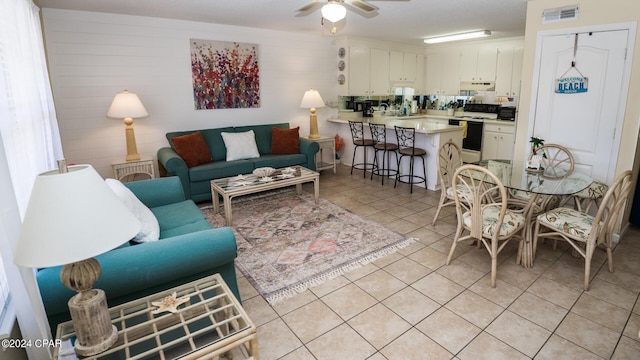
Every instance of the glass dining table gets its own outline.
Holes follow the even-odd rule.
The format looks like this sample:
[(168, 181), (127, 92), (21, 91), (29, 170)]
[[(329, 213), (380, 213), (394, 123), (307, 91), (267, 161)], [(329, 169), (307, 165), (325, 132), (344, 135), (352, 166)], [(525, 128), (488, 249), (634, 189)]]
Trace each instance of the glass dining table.
[(533, 222), (538, 214), (548, 209), (553, 203), (553, 198), (574, 194), (587, 188), (593, 181), (591, 177), (574, 170), (570, 171), (564, 167), (548, 167), (543, 170), (537, 170), (527, 169), (527, 161), (493, 160), (483, 160), (474, 164), (487, 168), (500, 179), (510, 195), (519, 200), (509, 204), (522, 204), (520, 209), (527, 220), (528, 224), (525, 234), (525, 242), (522, 255), (522, 266), (527, 267), (533, 266), (534, 257), (533, 248)]

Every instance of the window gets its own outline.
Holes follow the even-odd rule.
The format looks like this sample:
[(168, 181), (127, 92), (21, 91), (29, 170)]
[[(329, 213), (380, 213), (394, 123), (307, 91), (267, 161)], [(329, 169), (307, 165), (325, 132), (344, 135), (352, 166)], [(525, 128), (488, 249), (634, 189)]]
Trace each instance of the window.
[[(0, 250), (2, 254), (0, 261), (0, 308), (6, 311), (6, 304), (12, 299), (15, 305), (18, 318), (24, 318), (26, 326), (20, 328), (25, 339), (43, 339), (43, 329), (37, 328), (38, 321), (31, 321), (41, 309), (34, 306), (35, 302), (27, 293), (37, 293), (33, 276), (27, 279), (12, 262), (13, 256), (12, 251), (20, 226), (20, 219), (26, 209), (34, 179), (41, 172), (55, 167), (56, 159), (62, 158), (62, 152), (44, 52), (44, 47), (39, 14), (39, 10), (31, 0), (0, 0), (0, 147), (0, 172), (0, 185), (5, 190), (0, 190), (3, 200), (0, 204)], [(7, 313), (3, 310), (0, 319)], [(17, 200), (12, 202), (11, 195)], [(8, 189), (13, 187), (13, 194)]]

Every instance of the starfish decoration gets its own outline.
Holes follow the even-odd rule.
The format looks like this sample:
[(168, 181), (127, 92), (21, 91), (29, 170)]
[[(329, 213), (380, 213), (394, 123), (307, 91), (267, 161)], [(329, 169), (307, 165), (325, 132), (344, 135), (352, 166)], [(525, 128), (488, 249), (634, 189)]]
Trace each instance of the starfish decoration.
[(152, 311), (151, 314), (156, 314), (168, 311), (172, 313), (177, 313), (177, 309), (180, 305), (189, 301), (190, 297), (189, 296), (178, 298), (176, 292), (173, 292), (173, 294), (164, 298), (160, 301), (152, 302), (152, 306), (157, 306), (158, 308)]

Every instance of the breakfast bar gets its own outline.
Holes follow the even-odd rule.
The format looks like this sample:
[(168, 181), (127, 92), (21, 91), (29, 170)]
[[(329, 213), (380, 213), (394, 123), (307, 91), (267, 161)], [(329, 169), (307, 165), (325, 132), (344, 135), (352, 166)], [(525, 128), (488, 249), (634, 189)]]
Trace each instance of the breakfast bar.
[[(396, 143), (396, 137), (394, 126), (416, 128), (416, 146), (426, 150), (426, 173), (427, 179), (426, 184), (426, 188), (430, 190), (439, 190), (437, 160), (438, 150), (442, 144), (450, 140), (461, 146), (463, 137), (463, 127), (459, 126), (454, 126), (431, 120), (427, 117), (375, 117), (364, 120), (366, 129), (369, 123), (384, 124), (387, 130), (387, 141)], [(339, 135), (344, 139), (345, 145), (345, 162), (352, 157), (354, 148), (348, 123), (350, 119), (338, 118), (331, 118), (326, 121), (334, 123), (344, 124), (344, 126), (340, 126)], [(363, 162), (361, 152), (357, 152), (355, 162)], [(409, 169), (402, 169), (407, 174)], [(360, 119), (351, 121), (363, 121), (361, 117)], [(402, 165), (408, 168), (408, 163)], [(370, 138), (370, 134), (366, 135)]]

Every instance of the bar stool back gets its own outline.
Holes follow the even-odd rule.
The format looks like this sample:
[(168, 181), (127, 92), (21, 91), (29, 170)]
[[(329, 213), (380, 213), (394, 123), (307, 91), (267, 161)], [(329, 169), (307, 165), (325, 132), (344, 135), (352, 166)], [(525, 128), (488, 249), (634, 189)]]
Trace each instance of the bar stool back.
[[(374, 145), (374, 158), (373, 162), (375, 171), (372, 171), (371, 178), (372, 180), (374, 174), (382, 177), (381, 183), (384, 185), (384, 178), (397, 175), (397, 169), (390, 169), (390, 155), (392, 152), (395, 156), (396, 165), (398, 161), (398, 155), (397, 151), (399, 148), (397, 144), (387, 142), (386, 137), (386, 126), (383, 124), (377, 124), (369, 123), (370, 128)], [(382, 151), (382, 167), (379, 166), (378, 153)]]
[[(374, 143), (372, 139), (366, 139), (364, 132), (364, 126), (363, 122), (349, 121), (350, 130), (351, 132), (353, 145), (355, 146), (352, 159), (351, 174), (353, 174), (353, 168), (363, 170), (363, 177), (366, 177), (366, 171), (368, 170), (373, 172), (375, 168), (373, 162), (368, 162), (367, 157), (368, 149), (374, 149)], [(364, 153), (364, 161), (361, 163), (355, 163), (355, 158), (358, 148), (362, 148)]]
[[(394, 187), (396, 186), (398, 181), (410, 184), (410, 192), (412, 193), (413, 184), (425, 183), (425, 190), (426, 188), (426, 163), (425, 158), (426, 154), (426, 150), (415, 147), (415, 143), (416, 137), (414, 128), (411, 128), (394, 126), (398, 143), (400, 156), (398, 160), (398, 173), (394, 182)], [(423, 171), (423, 176), (415, 175), (414, 170), (415, 157), (419, 157), (422, 159)], [(400, 167), (402, 160), (406, 155), (410, 158), (409, 169), (409, 174), (401, 174), (401, 167)]]

